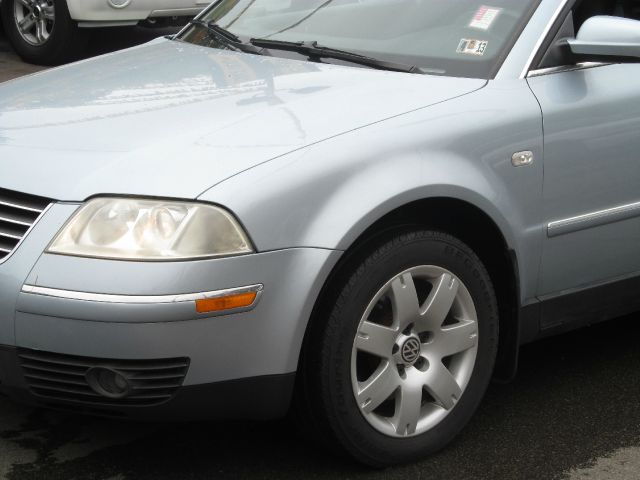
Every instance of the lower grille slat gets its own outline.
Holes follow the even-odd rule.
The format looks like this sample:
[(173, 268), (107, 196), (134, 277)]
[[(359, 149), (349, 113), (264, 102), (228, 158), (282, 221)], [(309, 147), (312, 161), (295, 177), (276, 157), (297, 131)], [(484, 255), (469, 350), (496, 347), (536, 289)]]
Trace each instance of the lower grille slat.
[[(112, 408), (116, 406), (153, 406), (170, 400), (182, 385), (190, 363), (189, 358), (179, 358), (144, 360), (130, 360), (83, 357), (23, 349), (19, 349), (18, 353), (26, 382), (34, 395), (50, 401), (88, 405), (98, 408)], [(121, 375), (129, 382), (129, 393), (121, 398), (112, 398), (94, 389), (88, 378), (92, 375), (93, 369), (105, 368)]]
[[(146, 371), (174, 369), (188, 367), (189, 363), (186, 359), (178, 359), (169, 364), (154, 360), (137, 360), (125, 361), (110, 359), (100, 359), (100, 366), (107, 366), (118, 370), (139, 372)], [(82, 367), (86, 365), (81, 357), (68, 356), (58, 354), (46, 353), (35, 355), (31, 353), (21, 353), (20, 357), (26, 360), (31, 360), (64, 366), (78, 367)]]
[(147, 380), (151, 381), (158, 380), (163, 380), (180, 379), (183, 375), (180, 373), (168, 373), (164, 374), (143, 374), (137, 375), (130, 377), (134, 380)]
[[(111, 401), (107, 400), (99, 404), (87, 400), (83, 397), (66, 396), (60, 395), (53, 401), (47, 403), (48, 406), (56, 408), (65, 407), (75, 407), (77, 406), (90, 407), (92, 412), (99, 414), (104, 412), (111, 416), (118, 413), (111, 410), (123, 406), (134, 407), (143, 407), (148, 406), (148, 400), (144, 399), (141, 401), (130, 398), (116, 401), (112, 400)], [(155, 405), (160, 404), (170, 399), (168, 396), (165, 400), (156, 401)]]
[(90, 389), (74, 388), (71, 386), (54, 386), (39, 382), (30, 382), (30, 386), (36, 391), (43, 391), (60, 392), (69, 394), (73, 394), (84, 395), (92, 397), (99, 397), (99, 395), (91, 390)]
[(181, 382), (179, 383), (167, 383), (155, 385), (145, 385), (141, 387), (134, 386), (134, 390), (138, 391), (157, 390), (168, 390), (176, 388), (180, 386)]
[(22, 367), (27, 370), (33, 370), (43, 372), (50, 372), (50, 373), (74, 376), (80, 376), (84, 377), (86, 372), (82, 369), (77, 369), (73, 370), (62, 368), (56, 367), (52, 367), (45, 364), (23, 363)]
[(86, 382), (81, 377), (73, 379), (67, 378), (62, 378), (58, 376), (53, 377), (45, 375), (29, 374), (25, 374), (25, 378), (35, 381), (41, 380), (51, 382), (49, 381), (54, 381), (59, 382), (63, 384), (76, 385), (85, 386)]

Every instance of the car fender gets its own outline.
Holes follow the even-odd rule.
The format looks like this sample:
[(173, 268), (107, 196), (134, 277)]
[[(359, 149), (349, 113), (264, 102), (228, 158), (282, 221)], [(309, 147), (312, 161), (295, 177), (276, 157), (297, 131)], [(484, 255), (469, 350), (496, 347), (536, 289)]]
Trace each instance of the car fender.
[[(345, 250), (374, 222), (395, 209), (417, 200), (438, 197), (457, 199), (475, 206), (489, 216), (501, 231), (510, 249), (514, 250), (519, 264), (522, 301), (534, 296), (542, 234), (539, 208), (542, 189), (542, 127), (539, 106), (523, 82), (497, 82), (481, 90), (431, 107), (412, 112), (326, 140), (264, 163), (221, 182), (199, 198), (221, 204), (232, 210), (245, 226), (258, 250), (306, 247)], [(511, 156), (519, 150), (531, 151), (537, 160), (525, 167), (513, 167)]]

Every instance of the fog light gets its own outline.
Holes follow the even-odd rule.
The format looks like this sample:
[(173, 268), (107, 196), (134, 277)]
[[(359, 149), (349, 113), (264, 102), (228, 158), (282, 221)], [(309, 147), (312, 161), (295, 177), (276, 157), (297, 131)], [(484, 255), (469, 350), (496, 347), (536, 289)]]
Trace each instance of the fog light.
[(87, 372), (85, 377), (89, 385), (94, 391), (100, 395), (108, 398), (117, 399), (126, 397), (130, 391), (130, 387), (128, 379), (121, 373), (105, 367), (94, 367)]

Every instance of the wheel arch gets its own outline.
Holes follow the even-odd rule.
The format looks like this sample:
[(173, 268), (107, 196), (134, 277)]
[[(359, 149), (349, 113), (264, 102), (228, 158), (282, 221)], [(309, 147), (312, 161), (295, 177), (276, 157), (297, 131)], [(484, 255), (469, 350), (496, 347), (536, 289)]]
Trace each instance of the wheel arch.
[(355, 235), (351, 232), (347, 233), (343, 241), (345, 252), (327, 277), (314, 305), (301, 350), (301, 363), (308, 339), (325, 316), (332, 299), (337, 293), (335, 286), (366, 253), (369, 247), (385, 236), (399, 231), (417, 228), (438, 230), (455, 236), (465, 243), (480, 257), (488, 271), (495, 288), (499, 309), (499, 343), (494, 378), (503, 381), (510, 380), (516, 373), (519, 341), (520, 283), (519, 279), (518, 256), (509, 239), (494, 219), (481, 208), (466, 200), (445, 196), (435, 196), (412, 201), (390, 210)]

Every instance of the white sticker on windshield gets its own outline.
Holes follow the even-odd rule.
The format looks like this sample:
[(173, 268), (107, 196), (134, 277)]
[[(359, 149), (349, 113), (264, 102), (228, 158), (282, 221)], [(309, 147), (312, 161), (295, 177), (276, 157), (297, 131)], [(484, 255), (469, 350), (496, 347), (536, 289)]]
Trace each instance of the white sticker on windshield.
[(474, 28), (482, 30), (488, 30), (499, 15), (502, 9), (482, 5), (478, 10), (469, 24), (469, 28)]
[(470, 39), (461, 39), (456, 51), (457, 53), (474, 55), (483, 56), (486, 50), (489, 41), (485, 41)]

